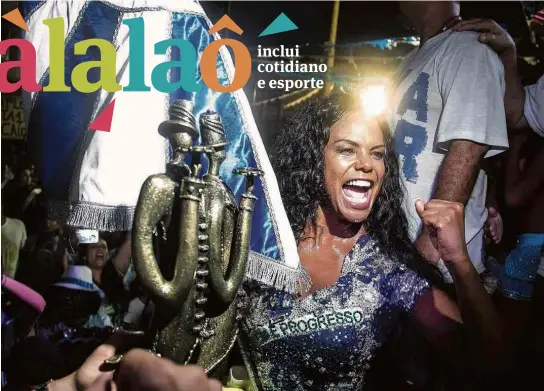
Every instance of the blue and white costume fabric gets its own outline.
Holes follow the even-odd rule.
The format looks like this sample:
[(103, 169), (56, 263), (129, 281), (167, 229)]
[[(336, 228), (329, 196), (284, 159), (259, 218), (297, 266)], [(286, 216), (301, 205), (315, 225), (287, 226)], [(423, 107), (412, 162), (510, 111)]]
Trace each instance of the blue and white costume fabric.
[(504, 267), (500, 268), (499, 280), (502, 293), (509, 298), (517, 300), (530, 300), (533, 292), (533, 283), (536, 279), (541, 261), (544, 255), (544, 233), (527, 233), (518, 235), (516, 246), (508, 255), (505, 261)]
[[(69, 92), (24, 93), (25, 115), (28, 125), (28, 138), (34, 160), (54, 217), (74, 227), (110, 231), (130, 230), (141, 185), (148, 176), (163, 172), (171, 149), (157, 131), (159, 124), (166, 119), (169, 105), (177, 99), (193, 100), (195, 116), (207, 110), (214, 110), (221, 115), (228, 143), (226, 161), (222, 164), (220, 176), (238, 198), (244, 190), (244, 177), (231, 174), (234, 168), (248, 166), (261, 168), (266, 173), (254, 189), (258, 199), (253, 220), (248, 276), (290, 291), (296, 290), (300, 274), (296, 244), (281, 200), (277, 183), (245, 95), (242, 90), (231, 93), (219, 93), (206, 88), (199, 72), (195, 80), (203, 85), (200, 92), (192, 93), (179, 89), (169, 94), (154, 90), (143, 92), (108, 92), (82, 93), (73, 89)], [(145, 25), (145, 84), (151, 86), (151, 72), (157, 64), (180, 59), (179, 49), (174, 47), (165, 55), (154, 55), (154, 44), (170, 38), (188, 40), (197, 50), (197, 70), (204, 47), (221, 37), (207, 33), (212, 25), (199, 3), (192, 0), (155, 0), (59, 1), (20, 1), (20, 9), (30, 30), (23, 37), (34, 44), (37, 51), (37, 82), (47, 86), (49, 78), (49, 32), (42, 20), (63, 16), (65, 23), (65, 78), (67, 86), (71, 86), (71, 71), (81, 62), (100, 59), (100, 52), (93, 47), (84, 55), (74, 55), (74, 44), (85, 39), (98, 38), (112, 42), (116, 50), (117, 81), (123, 86), (128, 85), (130, 58), (129, 53), (130, 39), (129, 28), (123, 20), (142, 17)], [(220, 84), (227, 85), (233, 80), (234, 66), (227, 47), (222, 46), (217, 59), (217, 73)], [(115, 108), (110, 132), (91, 131), (87, 128), (114, 98)], [(171, 68), (170, 82), (180, 80), (180, 68)], [(98, 67), (88, 72), (89, 81), (98, 81)]]
[(253, 364), (252, 378), (264, 391), (281, 390), (361, 390), (365, 382), (365, 376), (378, 349), (398, 324), (401, 313), (412, 311), (418, 297), (430, 289), (428, 282), (404, 265), (385, 256), (373, 240), (366, 236), (361, 238), (345, 259), (339, 280), (333, 285), (319, 290), (303, 298), (271, 288), (248, 286), (247, 312), (242, 328), (246, 361)]

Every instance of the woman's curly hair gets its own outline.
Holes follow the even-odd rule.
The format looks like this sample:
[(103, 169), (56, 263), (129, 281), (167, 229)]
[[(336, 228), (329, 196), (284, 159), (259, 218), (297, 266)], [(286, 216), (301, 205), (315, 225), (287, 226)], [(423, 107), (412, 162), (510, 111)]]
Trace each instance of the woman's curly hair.
[[(283, 202), (297, 242), (307, 238), (303, 236), (306, 228), (311, 225), (314, 233), (318, 231), (316, 217), (319, 204), (324, 205), (330, 200), (325, 187), (324, 162), (324, 151), (329, 139), (331, 126), (345, 115), (358, 108), (359, 102), (355, 95), (350, 93), (336, 93), (329, 96), (312, 98), (301, 106), (293, 115), (286, 120), (276, 140), (273, 164), (278, 181)], [(408, 222), (403, 209), (404, 191), (400, 176), (398, 158), (394, 150), (394, 142), (386, 122), (379, 122), (384, 135), (385, 155), (385, 174), (380, 191), (377, 196), (370, 214), (363, 223), (368, 234), (376, 240), (388, 255), (406, 264), (428, 279), (436, 280), (438, 271), (416, 253), (408, 235)]]

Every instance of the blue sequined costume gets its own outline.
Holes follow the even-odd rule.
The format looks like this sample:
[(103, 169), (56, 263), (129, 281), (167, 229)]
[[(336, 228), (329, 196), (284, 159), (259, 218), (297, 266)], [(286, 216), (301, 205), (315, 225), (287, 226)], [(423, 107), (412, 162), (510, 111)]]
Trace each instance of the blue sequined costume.
[(345, 258), (339, 280), (334, 285), (319, 290), (301, 299), (291, 294), (263, 286), (255, 287), (245, 286), (248, 293), (247, 313), (243, 327), (246, 343), (247, 356), (255, 370), (254, 374), (263, 391), (280, 390), (360, 390), (364, 385), (365, 375), (370, 367), (370, 363), (379, 348), (398, 324), (400, 313), (412, 311), (418, 297), (429, 288), (429, 284), (410, 269), (384, 255), (373, 240), (364, 235)]

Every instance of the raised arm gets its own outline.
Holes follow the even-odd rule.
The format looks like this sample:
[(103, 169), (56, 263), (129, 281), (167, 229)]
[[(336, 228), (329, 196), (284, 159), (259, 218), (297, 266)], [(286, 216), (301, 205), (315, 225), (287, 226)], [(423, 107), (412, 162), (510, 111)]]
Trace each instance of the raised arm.
[(425, 229), (433, 239), (434, 246), (445, 263), (454, 280), (457, 298), (457, 304), (440, 290), (434, 289), (428, 294), (420, 297), (415, 306), (415, 317), (430, 340), (436, 339), (437, 335), (443, 334), (451, 329), (449, 325), (453, 323), (462, 323), (464, 329), (471, 340), (470, 345), (479, 358), (485, 358), (485, 362), (491, 367), (498, 363), (502, 362), (504, 350), (504, 332), (500, 318), (475, 269), (469, 259), (465, 243), (464, 226), (464, 208), (462, 204), (439, 200), (432, 200), (425, 204), (419, 199), (416, 203), (416, 209), (423, 222)]
[(132, 250), (131, 245), (132, 247), (131, 236), (131, 231), (128, 231), (125, 235), (125, 239), (123, 243), (120, 247), (115, 256), (113, 260), (113, 264), (117, 272), (122, 276), (126, 274), (129, 268), (132, 254)]
[(516, 46), (511, 36), (505, 30), (492, 20), (475, 19), (462, 22), (457, 25), (453, 30), (460, 31), (475, 31), (481, 33), (478, 37), (479, 41), (488, 45), (497, 52), (504, 67), (505, 89), (504, 103), (506, 114), (506, 118), (508, 126), (513, 129), (520, 129), (528, 127), (527, 121), (524, 115), (525, 91), (521, 82), (517, 66), (517, 57)]

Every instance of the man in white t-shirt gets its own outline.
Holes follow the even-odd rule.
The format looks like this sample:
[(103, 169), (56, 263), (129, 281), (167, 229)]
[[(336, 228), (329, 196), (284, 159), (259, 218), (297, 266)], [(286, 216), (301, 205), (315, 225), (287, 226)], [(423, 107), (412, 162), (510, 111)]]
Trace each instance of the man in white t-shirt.
[(5, 217), (2, 212), (1, 217), (1, 245), (2, 255), (1, 259), (2, 265), (2, 273), (11, 278), (14, 278), (17, 270), (20, 250), (25, 244), (27, 237), (25, 226), (21, 220)]
[[(479, 37), (479, 41), (488, 45), (497, 52), (504, 66), (506, 85), (505, 103), (507, 123), (510, 128), (515, 129), (521, 129), (529, 127), (544, 138), (544, 75), (540, 77), (537, 83), (524, 88), (520, 79), (517, 67), (517, 55), (515, 43), (509, 34), (494, 21), (478, 19), (459, 23), (453, 30), (460, 31), (471, 31), (480, 32)], [(540, 12), (544, 15), (544, 11)]]
[(503, 98), (504, 94), (503, 67), (495, 52), (478, 42), (478, 34), (469, 32), (454, 32), (450, 29), (459, 21), (459, 2), (399, 2), (401, 11), (411, 22), (421, 37), (420, 46), (407, 56), (399, 67), (394, 80), (394, 112), (391, 118), (391, 128), (394, 133), (396, 150), (400, 157), (401, 175), (407, 188), (407, 200), (406, 209), (410, 225), (410, 234), (421, 254), (431, 261), (441, 263), (426, 231), (422, 231), (414, 205), (416, 199), (428, 200), (434, 198), (458, 202), (465, 205), (465, 234), (470, 258), (479, 274), (485, 270), (482, 258), (484, 226), (487, 217), (486, 202), (487, 177), (480, 167), (481, 159), (503, 152), (508, 146)]

